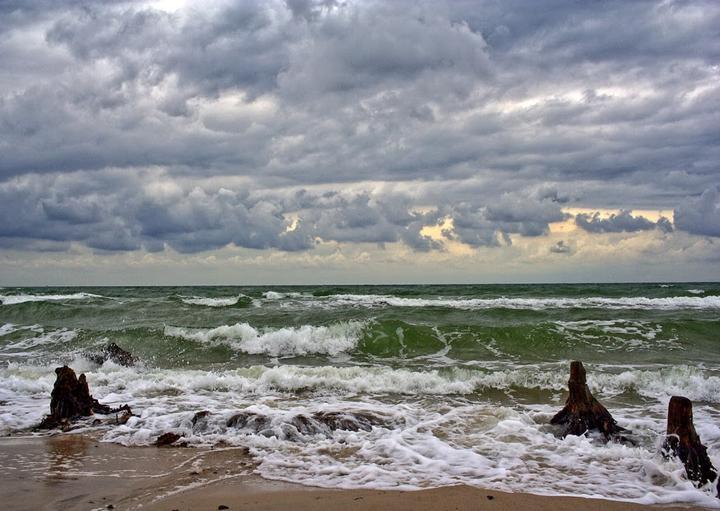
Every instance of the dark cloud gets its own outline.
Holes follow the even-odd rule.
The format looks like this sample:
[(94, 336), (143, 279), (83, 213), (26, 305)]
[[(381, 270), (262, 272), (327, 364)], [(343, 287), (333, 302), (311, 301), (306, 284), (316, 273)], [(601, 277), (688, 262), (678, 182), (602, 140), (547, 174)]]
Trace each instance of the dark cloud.
[[(443, 236), (478, 247), (510, 245), (514, 236), (543, 236), (551, 223), (563, 220), (562, 206), (623, 209), (611, 218), (579, 215), (575, 222), (588, 232), (632, 232), (651, 229), (673, 230), (669, 219), (652, 222), (628, 209), (675, 209), (677, 229), (717, 237), (717, 191), (720, 136), (716, 123), (720, 106), (720, 6), (715, 2), (569, 2), (549, 0), (532, 9), (519, 0), (361, 2), (324, 0), (209, 2), (166, 13), (143, 1), (29, 1), (0, 2), (0, 179), (3, 246), (66, 247), (69, 240), (103, 251), (171, 248), (188, 253), (230, 245), (305, 251), (321, 241), (385, 243), (402, 242), (418, 251), (443, 250), (442, 242), (424, 235), (422, 229), (453, 219)], [(148, 190), (143, 181), (158, 175), (176, 188), (170, 195)]]
[(453, 228), (443, 230), (444, 237), (457, 240), (472, 246), (496, 246), (512, 244), (510, 234), (517, 234), (525, 236), (539, 236), (548, 233), (550, 223), (564, 220), (566, 216), (556, 202), (547, 198), (539, 199), (516, 193), (507, 193), (486, 204), (461, 203), (447, 208), (447, 216), (453, 220)]
[(700, 197), (688, 199), (674, 211), (674, 220), (677, 228), (698, 235), (720, 237), (720, 192), (717, 187), (712, 187), (704, 191)]
[(665, 232), (672, 232), (673, 228), (672, 224), (667, 218), (661, 217), (656, 223), (640, 215), (633, 216), (631, 211), (627, 210), (622, 210), (617, 214), (612, 214), (606, 218), (601, 217), (599, 213), (588, 214), (582, 213), (575, 216), (575, 224), (582, 229), (588, 232), (597, 233), (632, 232), (651, 230), (657, 228)]

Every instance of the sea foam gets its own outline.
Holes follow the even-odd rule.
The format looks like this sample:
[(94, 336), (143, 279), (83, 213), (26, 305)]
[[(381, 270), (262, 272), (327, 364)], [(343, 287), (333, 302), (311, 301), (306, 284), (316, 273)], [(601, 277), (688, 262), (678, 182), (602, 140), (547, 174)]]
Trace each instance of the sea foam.
[(358, 294), (338, 294), (321, 297), (297, 293), (287, 294), (268, 292), (275, 300), (284, 299), (297, 302), (298, 307), (312, 306), (325, 308), (342, 307), (439, 307), (469, 310), (478, 310), (499, 308), (524, 310), (539, 310), (557, 308), (561, 309), (578, 308), (605, 309), (651, 309), (666, 310), (689, 309), (720, 309), (720, 296), (680, 296), (655, 298), (639, 296), (635, 297), (608, 297), (596, 296), (592, 297), (554, 298), (533, 298), (511, 297), (483, 298), (428, 298), (400, 297), (392, 295)]
[(0, 295), (0, 304), (5, 305), (14, 305), (29, 302), (60, 301), (75, 300), (85, 300), (97, 298), (104, 298), (103, 296), (90, 293), (80, 292), (81, 293), (47, 295), (33, 294)]
[(181, 297), (181, 302), (191, 305), (196, 305), (212, 307), (224, 307), (237, 305), (241, 299), (247, 299), (247, 297), (243, 294), (233, 297), (216, 298), (206, 297), (199, 297), (195, 296), (191, 297)]
[(262, 354), (278, 357), (287, 357), (311, 354), (335, 355), (355, 349), (365, 323), (352, 321), (322, 326), (303, 325), (298, 327), (270, 328), (257, 329), (246, 323), (239, 323), (232, 325), (225, 325), (210, 329), (196, 329), (170, 326), (166, 326), (164, 332), (166, 336), (182, 338), (212, 345), (223, 344), (248, 354)]

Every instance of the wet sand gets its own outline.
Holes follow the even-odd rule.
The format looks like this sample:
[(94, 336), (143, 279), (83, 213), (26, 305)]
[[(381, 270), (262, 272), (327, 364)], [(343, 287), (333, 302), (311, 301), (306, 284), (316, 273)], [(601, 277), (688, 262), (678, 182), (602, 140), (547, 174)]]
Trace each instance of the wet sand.
[(254, 462), (243, 448), (192, 449), (182, 448), (127, 447), (99, 442), (92, 437), (63, 434), (49, 437), (0, 438), (0, 508), (12, 510), (132, 510), (136, 509), (166, 511), (216, 510), (225, 505), (230, 510), (381, 510), (495, 510), (582, 511), (586, 510), (621, 511), (661, 509), (666, 510), (706, 509), (686, 506), (649, 506), (613, 501), (567, 497), (552, 497), (500, 492), (460, 486), (410, 492), (366, 490), (330, 490), (265, 480), (253, 474)]

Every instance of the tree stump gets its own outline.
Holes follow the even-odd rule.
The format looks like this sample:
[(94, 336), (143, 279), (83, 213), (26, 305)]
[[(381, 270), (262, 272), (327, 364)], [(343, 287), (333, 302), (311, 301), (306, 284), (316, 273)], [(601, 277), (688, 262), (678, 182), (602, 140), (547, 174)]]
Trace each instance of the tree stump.
[[(691, 401), (685, 397), (673, 396), (669, 403), (667, 423), (667, 436), (664, 442), (663, 449), (665, 455), (677, 456), (683, 462), (688, 478), (702, 486), (714, 480), (717, 476), (717, 472), (708, 456), (706, 447), (701, 444), (700, 438), (694, 427)], [(718, 495), (720, 498), (720, 481), (718, 481)]]
[(94, 413), (108, 414), (123, 410), (131, 413), (130, 408), (126, 405), (116, 409), (100, 403), (91, 396), (84, 373), (78, 378), (73, 370), (67, 366), (56, 368), (56, 380), (51, 394), (50, 415), (46, 416), (40, 424), (40, 428), (51, 429), (76, 418), (90, 416)]
[[(569, 394), (564, 408), (551, 419), (551, 424), (564, 426), (562, 436), (573, 435), (580, 436), (591, 430), (596, 430), (602, 433), (606, 440), (627, 430), (618, 425), (608, 410), (593, 397), (586, 383), (586, 372), (581, 361), (572, 361), (570, 368), (570, 378), (568, 382)], [(623, 436), (620, 440), (627, 440)]]

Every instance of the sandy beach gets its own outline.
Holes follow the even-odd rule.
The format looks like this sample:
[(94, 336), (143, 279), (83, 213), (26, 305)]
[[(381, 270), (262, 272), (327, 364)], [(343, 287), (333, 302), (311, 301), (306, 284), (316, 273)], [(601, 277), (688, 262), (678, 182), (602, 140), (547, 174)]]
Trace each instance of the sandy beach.
[(383, 509), (406, 510), (591, 510), (623, 511), (647, 509), (683, 510), (704, 508), (681, 506), (645, 506), (631, 503), (571, 497), (540, 496), (520, 493), (508, 493), (465, 486), (447, 487), (416, 491), (342, 490), (323, 489), (263, 479), (253, 474), (253, 461), (243, 448), (192, 449), (182, 448), (127, 447), (99, 442), (88, 436), (62, 434), (49, 437), (26, 437), (4, 438), (0, 440), (0, 468), (4, 474), (0, 486), (0, 494), (5, 510), (97, 510), (104, 509), (127, 510), (140, 509), (170, 511), (231, 509), (274, 510), (368, 510)]

